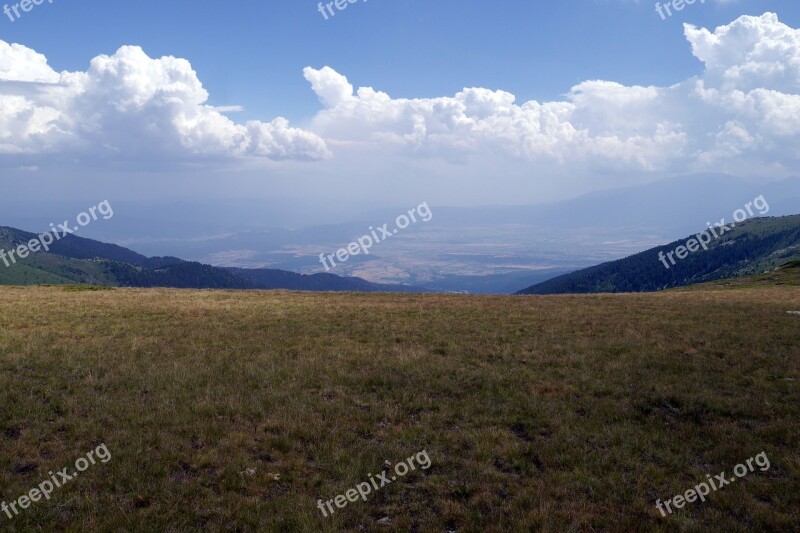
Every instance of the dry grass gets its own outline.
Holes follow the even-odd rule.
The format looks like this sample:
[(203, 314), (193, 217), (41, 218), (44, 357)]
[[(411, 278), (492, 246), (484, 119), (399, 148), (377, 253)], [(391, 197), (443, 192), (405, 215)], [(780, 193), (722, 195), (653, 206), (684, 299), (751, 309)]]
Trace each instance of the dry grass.
[[(0, 499), (10, 502), (102, 442), (112, 451), (112, 461), (91, 468), (47, 502), (39, 502), (12, 521), (0, 515), (0, 526), (11, 531), (263, 530), (268, 531), (365, 530), (460, 531), (798, 530), (800, 490), (800, 318), (786, 312), (800, 309), (800, 287), (763, 287), (734, 290), (690, 290), (656, 294), (542, 297), (482, 297), (155, 290), (69, 291), (59, 288), (0, 288)], [(418, 471), (324, 519), (315, 500), (333, 498), (376, 473), (385, 460), (400, 461), (425, 448), (434, 465), (425, 472)], [(773, 466), (766, 472), (756, 472), (664, 519), (653, 505), (765, 450)]]

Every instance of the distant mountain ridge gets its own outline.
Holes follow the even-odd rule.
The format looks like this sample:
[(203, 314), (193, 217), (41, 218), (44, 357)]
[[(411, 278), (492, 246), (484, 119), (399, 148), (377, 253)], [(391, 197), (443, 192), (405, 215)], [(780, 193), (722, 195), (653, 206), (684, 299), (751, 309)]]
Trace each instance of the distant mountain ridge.
[(800, 215), (759, 218), (744, 221), (710, 242), (707, 250), (699, 249), (666, 268), (662, 258), (694, 238), (689, 237), (624, 258), (557, 277), (524, 289), (516, 294), (548, 294), (622, 292), (649, 292), (722, 279), (754, 275), (773, 270), (792, 261), (800, 260)]
[[(384, 285), (372, 283), (360, 278), (347, 278), (329, 274), (305, 275), (282, 270), (221, 268), (171, 257), (147, 257), (120, 246), (71, 235), (67, 235), (49, 245), (49, 252), (33, 253), (23, 259), (17, 258), (7, 266), (0, 261), (0, 285), (65, 284), (79, 284), (124, 287), (160, 287), (202, 289), (280, 289), (306, 291), (394, 292), (427, 292), (422, 288), (400, 285)], [(0, 250), (10, 250), (38, 238), (36, 234), (8, 227), (0, 227)]]

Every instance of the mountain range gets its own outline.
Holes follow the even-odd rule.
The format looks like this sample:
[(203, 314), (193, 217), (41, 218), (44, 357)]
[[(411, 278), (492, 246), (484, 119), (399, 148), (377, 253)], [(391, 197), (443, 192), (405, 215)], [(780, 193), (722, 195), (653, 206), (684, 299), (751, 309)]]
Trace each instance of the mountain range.
[[(718, 174), (695, 174), (589, 193), (548, 204), (449, 206), (431, 202), (432, 220), (414, 225), (373, 249), (371, 255), (354, 257), (330, 272), (340, 276), (361, 278), (374, 283), (422, 286), (436, 291), (478, 294), (509, 294), (559, 275), (622, 258), (683, 237), (709, 221), (720, 219), (759, 195), (769, 203), (768, 217), (800, 213), (800, 176), (767, 183)], [(256, 199), (223, 199), (213, 202), (137, 201), (113, 198), (115, 217), (91, 227), (91, 237), (106, 242), (115, 242), (148, 256), (172, 256), (220, 267), (277, 269), (307, 274), (321, 272), (318, 253), (335, 251), (364, 234), (369, 227), (392, 221), (409, 207), (402, 204), (366, 208), (345, 213), (318, 212), (289, 215), (270, 202), (268, 209)], [(46, 228), (54, 213), (75, 214), (86, 206), (79, 204), (16, 206), (7, 198), (0, 198), (0, 207), (5, 225), (23, 228)], [(236, 218), (224, 214), (236, 211)]]
[[(124, 247), (68, 234), (51, 244), (47, 252), (34, 253), (6, 267), (0, 260), (0, 285), (73, 284), (121, 287), (161, 287), (207, 289), (240, 289), (371, 292), (431, 292), (426, 288), (410, 285), (374, 283), (358, 277), (345, 277), (327, 273), (303, 274), (279, 269), (218, 267), (174, 257), (147, 257)], [(734, 278), (767, 272), (800, 258), (800, 214), (780, 217), (765, 217), (746, 220), (715, 238), (692, 253), (675, 254), (682, 247), (691, 248), (694, 237), (688, 237), (617, 260), (553, 277), (552, 271), (542, 272), (540, 281), (516, 294), (545, 294), (655, 291), (728, 278)], [(0, 227), (0, 250), (10, 250), (36, 239), (38, 235), (9, 227)], [(525, 278), (510, 274), (503, 282), (507, 293), (515, 292), (514, 281)], [(455, 285), (444, 290), (461, 293)]]
[[(275, 289), (319, 291), (384, 292), (426, 292), (422, 288), (400, 285), (378, 284), (354, 277), (343, 277), (331, 274), (315, 274), (307, 275), (275, 269), (255, 269), (221, 268), (171, 257), (147, 257), (123, 247), (73, 235), (67, 235), (49, 245), (49, 250), (31, 254), (24, 259), (6, 260), (9, 266), (0, 261), (0, 285), (67, 284), (77, 284), (122, 287), (159, 287), (209, 289)], [(37, 238), (36, 234), (8, 227), (0, 227), (0, 250), (12, 250)]]

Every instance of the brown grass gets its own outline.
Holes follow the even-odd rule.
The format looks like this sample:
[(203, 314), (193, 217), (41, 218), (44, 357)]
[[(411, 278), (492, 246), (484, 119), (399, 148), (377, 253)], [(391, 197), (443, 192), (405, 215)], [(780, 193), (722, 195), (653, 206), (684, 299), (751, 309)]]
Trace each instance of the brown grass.
[[(800, 287), (762, 287), (732, 290), (693, 290), (644, 295), (512, 297), (152, 290), (66, 291), (60, 288), (0, 288), (0, 499), (10, 502), (102, 442), (114, 456), (12, 520), (0, 514), (0, 527), (13, 531), (265, 530), (504, 531), (798, 530), (800, 490), (800, 318), (786, 313), (800, 308)], [(434, 466), (412, 474), (325, 519), (316, 507), (317, 498), (330, 499), (377, 473), (386, 459), (396, 463), (425, 448)], [(770, 457), (771, 469), (753, 473), (664, 519), (654, 507), (655, 500), (669, 498), (763, 451)]]

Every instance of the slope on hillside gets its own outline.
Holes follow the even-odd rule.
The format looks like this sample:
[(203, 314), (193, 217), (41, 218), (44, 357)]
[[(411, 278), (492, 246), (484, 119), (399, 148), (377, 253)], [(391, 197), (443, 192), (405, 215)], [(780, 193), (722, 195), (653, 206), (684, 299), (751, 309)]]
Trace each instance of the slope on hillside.
[(734, 278), (730, 278), (695, 284), (678, 290), (699, 290), (722, 289), (734, 289), (753, 288), (771, 286), (787, 286), (800, 287), (800, 259), (787, 263), (775, 270), (757, 275)]
[[(275, 289), (321, 291), (384, 292), (423, 292), (424, 289), (408, 286), (375, 284), (359, 278), (345, 278), (331, 274), (305, 275), (280, 270), (260, 269), (225, 269), (172, 257), (159, 257), (149, 258), (123, 247), (72, 235), (68, 235), (49, 245), (49, 251), (31, 254), (22, 260), (16, 257), (11, 261), (8, 257), (9, 267), (0, 261), (0, 285), (73, 284), (148, 288), (156, 287), (208, 289)], [(0, 250), (11, 250), (36, 238), (36, 234), (0, 226)]]
[(546, 294), (620, 292), (649, 292), (727, 278), (732, 278), (756, 274), (773, 270), (790, 261), (800, 259), (800, 215), (782, 217), (758, 218), (742, 222), (732, 229), (723, 233), (708, 243), (706, 251), (702, 248), (671, 264), (669, 254), (679, 248), (695, 238), (690, 237), (619, 260), (602, 264), (558, 277), (522, 290), (517, 294)]

